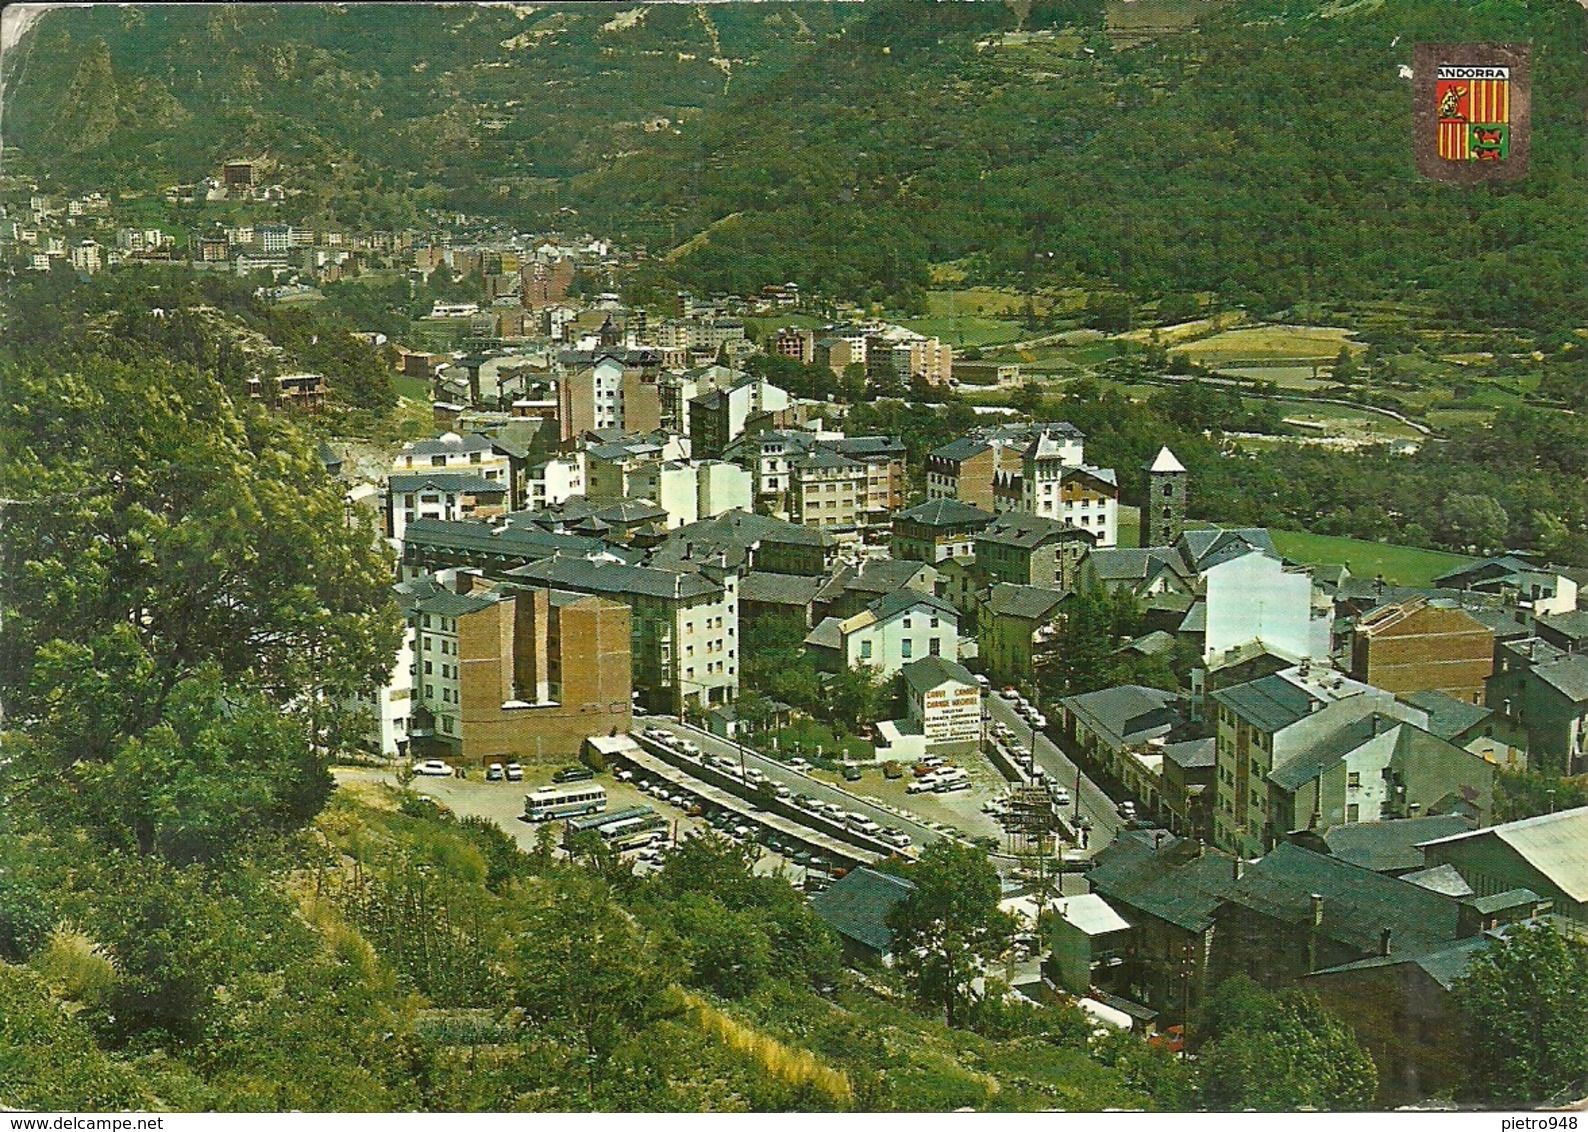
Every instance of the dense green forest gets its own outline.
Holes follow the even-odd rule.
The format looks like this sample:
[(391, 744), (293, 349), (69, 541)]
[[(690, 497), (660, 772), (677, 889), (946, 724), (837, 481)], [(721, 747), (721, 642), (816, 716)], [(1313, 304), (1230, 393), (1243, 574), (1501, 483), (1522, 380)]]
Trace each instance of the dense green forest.
[[(669, 282), (741, 292), (788, 278), (825, 293), (918, 307), (933, 264), (954, 263), (972, 279), (1032, 289), (1079, 282), (1147, 296), (1200, 291), (1265, 314), (1309, 300), (1390, 301), (1453, 325), (1497, 323), (1558, 330), (1588, 323), (1582, 278), (1588, 266), (1588, 162), (1580, 142), (1588, 68), (1584, 9), (1568, 0), (1457, 5), (1411, 0), (1348, 5), (1242, 0), (1204, 12), (1199, 27), (1115, 50), (1099, 2), (944, 5), (881, 0), (863, 5), (656, 5), (630, 25), (617, 9), (381, 8), (100, 8), (52, 13), (8, 64), (7, 156), (72, 186), (146, 188), (211, 172), (223, 157), (264, 152), (283, 162), (295, 214), (379, 223), (411, 222), (429, 205), (491, 214), (521, 225), (554, 222), (561, 206), (578, 209), (581, 224), (679, 254), (663, 265)], [(1465, 188), (1426, 183), (1412, 171), (1409, 82), (1397, 76), (1417, 40), (1533, 43), (1533, 149), (1530, 175), (1514, 184)], [(1016, 29), (1066, 33), (1017, 43), (996, 38)]]
[(530, 186), (597, 166), (644, 144), (648, 127), (687, 122), (757, 74), (789, 65), (850, 15), (848, 5), (793, 3), (734, 6), (661, 5), (636, 18), (620, 5), (108, 5), (48, 14), (18, 49), (7, 53), (4, 134), (9, 166), (56, 184), (140, 192), (214, 175), (227, 158), (266, 156), (293, 193), (292, 212), (311, 221), (383, 227), (418, 222), (427, 208), (510, 213)]

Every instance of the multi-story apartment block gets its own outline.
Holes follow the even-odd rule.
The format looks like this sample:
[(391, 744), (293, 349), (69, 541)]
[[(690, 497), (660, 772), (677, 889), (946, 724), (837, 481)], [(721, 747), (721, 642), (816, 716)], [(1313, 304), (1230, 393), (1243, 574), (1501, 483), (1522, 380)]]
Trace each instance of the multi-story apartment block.
[(868, 465), (826, 448), (813, 448), (804, 454), (789, 461), (790, 520), (808, 525), (837, 530), (853, 530), (859, 525), (867, 497)]
[(1080, 561), (1095, 544), (1094, 534), (1058, 519), (1020, 512), (1007, 512), (999, 515), (974, 535), (974, 567), (986, 581), (1067, 590), (1075, 587)]
[(865, 495), (858, 501), (859, 517), (864, 526), (879, 526), (887, 524), (895, 511), (903, 507), (907, 492), (906, 451), (902, 438), (877, 436), (845, 437), (831, 445), (839, 454), (866, 465)]
[(535, 562), (509, 572), (508, 576), (521, 582), (607, 597), (626, 605), (632, 613), (633, 686), (643, 703), (652, 710), (678, 713), (687, 706), (700, 707), (731, 702), (737, 695), (739, 686), (738, 575), (733, 570), (686, 572), (558, 556)]
[(438, 755), (472, 761), (551, 761), (576, 756), (587, 736), (629, 729), (632, 710), (629, 609), (619, 601), (539, 587), (489, 585), (475, 575), (458, 574), (458, 591), (442, 587), (414, 602), (408, 619), (413, 641), (412, 709), (407, 730), (415, 757)]
[(457, 520), (494, 518), (506, 513), (508, 485), (503, 480), (487, 480), (473, 472), (423, 472), (395, 473), (388, 479), (385, 510), (387, 534), (396, 541), (404, 539), (408, 525), (417, 519)]
[(949, 498), (940, 498), (897, 513), (893, 516), (892, 551), (894, 557), (933, 564), (953, 558), (969, 560), (974, 553), (975, 535), (997, 519), (993, 513)]
[(786, 391), (764, 380), (745, 376), (726, 389), (719, 389), (694, 398), (688, 402), (686, 429), (696, 454), (707, 457), (720, 457), (732, 441), (748, 431), (760, 431), (789, 425), (791, 400)]
[(435, 438), (406, 443), (393, 459), (392, 470), (396, 472), (432, 471), (471, 472), (492, 483), (499, 482), (505, 487), (510, 486), (510, 460), (507, 454), (496, 449), (489, 438), (478, 435), (462, 436), (452, 431)]
[(1487, 679), (1486, 706), (1499, 711), (1507, 724), (1527, 733), (1529, 766), (1560, 774), (1578, 774), (1588, 767), (1588, 655), (1566, 652), (1535, 636), (1496, 644), (1494, 673)]
[(558, 358), (563, 373), (558, 382), (559, 414), (562, 440), (567, 441), (585, 432), (600, 429), (619, 429), (629, 432), (649, 432), (661, 427), (661, 407), (653, 354), (642, 351), (607, 351), (591, 356), (581, 351), (568, 351)]
[[(1397, 701), (1392, 693), (1358, 682), (1323, 666), (1305, 663), (1266, 677), (1212, 693), (1217, 707), (1216, 792), (1213, 833), (1217, 845), (1249, 856), (1262, 854), (1289, 830), (1275, 826), (1270, 806), (1269, 776), (1276, 768), (1306, 765), (1304, 761), (1330, 751), (1330, 738), (1342, 728), (1377, 714), (1426, 726), (1427, 714)], [(1375, 815), (1382, 802), (1382, 784), (1358, 779), (1349, 804), (1368, 807)], [(1362, 809), (1343, 815), (1327, 824), (1361, 819)]]
[(1023, 451), (1020, 475), (1001, 476), (995, 485), (995, 504), (1001, 494), (1006, 509), (1016, 509), (1040, 516), (1064, 520), (1093, 535), (1098, 546), (1111, 547), (1117, 543), (1118, 482), (1112, 470), (1080, 465), (1082, 446), (1078, 433), (1045, 427)]

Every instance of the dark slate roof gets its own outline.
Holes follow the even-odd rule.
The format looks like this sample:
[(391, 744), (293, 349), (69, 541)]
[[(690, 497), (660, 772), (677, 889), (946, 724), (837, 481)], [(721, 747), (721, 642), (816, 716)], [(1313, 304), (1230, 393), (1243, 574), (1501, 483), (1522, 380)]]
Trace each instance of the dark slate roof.
[(1088, 552), (1087, 561), (1100, 580), (1106, 581), (1143, 580), (1166, 569), (1183, 579), (1191, 572), (1179, 552), (1172, 547), (1130, 548), (1095, 548)]
[(960, 462), (974, 457), (989, 450), (991, 446), (987, 441), (967, 437), (954, 440), (930, 452), (931, 457), (954, 462)]
[(1420, 691), (1401, 696), (1406, 703), (1428, 713), (1429, 720), (1427, 730), (1440, 738), (1449, 740), (1468, 731), (1495, 714), (1491, 708), (1467, 703), (1440, 691)]
[(545, 557), (559, 551), (582, 554), (600, 551), (604, 545), (599, 540), (545, 530), (535, 526), (508, 526), (499, 530), (480, 520), (446, 520), (422, 518), (406, 524), (403, 541), (405, 545), (433, 547), (529, 559)]
[(871, 602), (867, 608), (880, 622), (922, 604), (926, 605), (957, 624), (958, 614), (952, 604), (934, 595), (908, 588), (903, 588)]
[(1203, 849), (1199, 856), (1197, 843), (1169, 836), (1155, 849), (1156, 831), (1126, 831), (1094, 856), (1086, 875), (1090, 888), (1113, 904), (1124, 905), (1190, 931), (1202, 931), (1212, 925), (1214, 915), (1233, 876), (1233, 859), (1217, 850)]
[(1174, 693), (1138, 685), (1126, 685), (1064, 698), (1060, 701), (1064, 707), (1091, 727), (1113, 737), (1115, 744), (1137, 744), (1166, 734), (1186, 720), (1179, 706), (1181, 698)]
[(860, 436), (858, 437), (846, 437), (836, 442), (837, 451), (848, 457), (862, 460), (881, 457), (892, 458), (903, 458), (907, 451), (902, 439), (897, 437), (875, 436)]
[(1318, 976), (1399, 966), (1405, 964), (1417, 966), (1447, 990), (1452, 989), (1466, 972), (1472, 962), (1486, 951), (1492, 942), (1492, 936), (1480, 935), (1459, 940), (1433, 950), (1411, 955), (1398, 953), (1394, 949), (1390, 956), (1377, 956), (1324, 969), (1314, 973)]
[(951, 498), (942, 498), (924, 503), (895, 513), (894, 522), (907, 521), (930, 527), (965, 527), (973, 525), (984, 525), (993, 521), (996, 517), (993, 513)]
[(1265, 552), (1272, 557), (1279, 558), (1268, 531), (1262, 528), (1224, 529), (1219, 527), (1185, 530), (1175, 544), (1185, 560), (1199, 572), (1215, 564), (1256, 550)]
[(1125, 642), (1114, 651), (1118, 652), (1131, 651), (1146, 656), (1156, 655), (1170, 651), (1176, 642), (1174, 636), (1162, 630), (1155, 630)]
[(475, 494), (506, 493), (507, 483), (487, 480), (477, 473), (459, 471), (454, 473), (438, 469), (432, 472), (394, 473), (388, 479), (390, 491), (395, 494), (415, 493), (430, 489), (439, 491)]
[(864, 470), (865, 464), (828, 448), (818, 447), (810, 450), (803, 455), (789, 460), (790, 467), (805, 469), (825, 469)]
[(595, 517), (606, 523), (617, 525), (625, 525), (666, 518), (668, 513), (656, 504), (647, 500), (624, 499), (603, 507)]
[(1539, 618), (1541, 625), (1566, 637), (1576, 640), (1588, 639), (1588, 610), (1574, 610), (1561, 614), (1543, 616)]
[(1395, 878), (1385, 876), (1332, 857), (1310, 852), (1282, 842), (1267, 855), (1247, 867), (1241, 880), (1228, 885), (1226, 903), (1296, 926), (1312, 923), (1312, 894), (1323, 897), (1321, 935), (1366, 954), (1378, 951), (1382, 928), (1392, 929), (1394, 945), (1414, 954), (1433, 950), (1457, 938), (1460, 901)]
[(1468, 897), (1473, 895), (1473, 889), (1455, 866), (1448, 863), (1403, 874), (1402, 879), (1433, 891), (1456, 897)]
[(863, 867), (852, 870), (828, 888), (811, 899), (811, 906), (819, 918), (837, 933), (880, 954), (888, 954), (892, 944), (892, 932), (887, 923), (888, 914), (914, 891), (915, 885), (908, 880)]
[(492, 441), (481, 435), (458, 436), (454, 434), (446, 434), (457, 438), (450, 441), (441, 437), (415, 441), (405, 446), (398, 455), (407, 456), (455, 455), (467, 453), (490, 451)]
[(926, 567), (923, 563), (905, 559), (884, 559), (863, 562), (858, 565), (844, 565), (827, 580), (819, 594), (821, 600), (830, 601), (846, 593), (886, 595), (905, 587)]
[(1330, 855), (1375, 872), (1391, 872), (1420, 868), (1425, 860), (1420, 846), (1422, 842), (1474, 829), (1476, 823), (1460, 815), (1421, 817), (1341, 825), (1322, 832), (1321, 838)]
[(1041, 620), (1054, 613), (1069, 595), (1066, 591), (1008, 583), (996, 583), (989, 588), (985, 604), (989, 611), (996, 616), (1009, 616), (1026, 619)]
[(953, 680), (965, 685), (974, 685), (975, 677), (959, 663), (940, 657), (930, 656), (903, 666), (901, 672), (907, 684), (919, 693), (925, 693), (949, 680)]
[(1185, 769), (1205, 769), (1216, 765), (1216, 741), (1214, 737), (1209, 737), (1165, 744), (1160, 750), (1164, 758)]
[(757, 571), (745, 573), (740, 583), (739, 594), (741, 602), (797, 606), (810, 606), (822, 584), (821, 578)]
[(457, 617), (488, 608), (497, 603), (500, 595), (488, 594), (476, 594), (462, 595), (443, 589), (421, 599), (414, 606), (417, 612), (450, 617)]
[(596, 562), (585, 559), (557, 556), (536, 562), (508, 571), (509, 577), (587, 593), (666, 598), (710, 598), (721, 594), (722, 588), (699, 574), (680, 573), (648, 567)]
[(1034, 549), (1060, 539), (1076, 537), (1092, 539), (1090, 534), (1064, 521), (1022, 512), (1004, 512), (977, 534), (976, 541)]
[(1310, 713), (1316, 698), (1293, 682), (1274, 675), (1214, 692), (1215, 699), (1264, 732), (1273, 733), (1296, 722)]
[(1572, 654), (1550, 663), (1542, 664), (1533, 669), (1533, 675), (1574, 703), (1588, 702), (1588, 656)]
[(713, 518), (700, 520), (676, 529), (669, 535), (670, 539), (699, 542), (713, 538), (729, 540), (745, 547), (757, 541), (829, 547), (837, 541), (831, 533), (815, 528), (741, 510), (731, 510)]

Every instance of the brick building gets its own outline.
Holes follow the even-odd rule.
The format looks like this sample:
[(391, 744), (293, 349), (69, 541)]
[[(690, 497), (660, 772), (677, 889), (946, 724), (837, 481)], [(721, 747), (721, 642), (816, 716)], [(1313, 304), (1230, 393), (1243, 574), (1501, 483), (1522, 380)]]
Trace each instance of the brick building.
[(491, 586), (476, 575), (462, 574), (457, 581), (461, 593), (445, 589), (417, 602), (409, 616), (414, 634), (413, 708), (407, 732), (416, 758), (436, 754), (484, 764), (491, 761), (561, 761), (577, 755), (586, 736), (628, 731), (632, 718), (629, 608), (618, 601), (541, 587)]
[(1353, 633), (1351, 677), (1398, 694), (1438, 691), (1472, 704), (1482, 703), (1486, 681), (1493, 669), (1494, 631), (1457, 606), (1431, 603), (1422, 597), (1384, 606), (1360, 617)]

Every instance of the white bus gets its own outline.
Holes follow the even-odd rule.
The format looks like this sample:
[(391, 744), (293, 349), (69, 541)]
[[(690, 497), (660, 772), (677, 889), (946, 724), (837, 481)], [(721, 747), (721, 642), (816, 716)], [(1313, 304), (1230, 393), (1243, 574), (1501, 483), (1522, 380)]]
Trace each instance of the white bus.
[(537, 822), (593, 813), (605, 809), (607, 802), (606, 792), (602, 786), (585, 783), (542, 789), (526, 795), (524, 817), (530, 821)]

